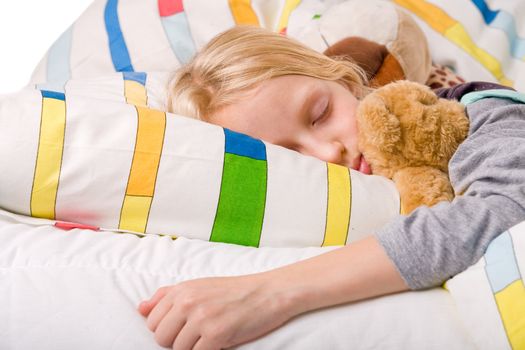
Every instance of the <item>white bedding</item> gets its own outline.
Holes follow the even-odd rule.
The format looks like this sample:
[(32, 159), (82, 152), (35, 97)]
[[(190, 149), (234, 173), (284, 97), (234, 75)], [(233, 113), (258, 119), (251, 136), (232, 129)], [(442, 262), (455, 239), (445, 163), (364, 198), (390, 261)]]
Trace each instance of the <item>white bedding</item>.
[[(174, 241), (167, 237), (151, 236), (142, 238), (129, 234), (118, 234), (77, 229), (66, 231), (52, 226), (52, 221), (32, 219), (0, 211), (0, 311), (0, 349), (7, 350), (37, 349), (42, 350), (97, 349), (159, 349), (141, 316), (134, 310), (141, 300), (148, 297), (160, 286), (198, 277), (232, 275), (261, 271), (310, 257), (332, 248), (252, 248), (180, 238)], [(239, 348), (243, 349), (318, 349), (383, 349), (456, 349), (466, 350), (475, 348), (461, 322), (451, 297), (444, 289), (437, 288), (429, 291), (398, 294), (310, 313), (293, 320), (288, 324), (265, 337)]]

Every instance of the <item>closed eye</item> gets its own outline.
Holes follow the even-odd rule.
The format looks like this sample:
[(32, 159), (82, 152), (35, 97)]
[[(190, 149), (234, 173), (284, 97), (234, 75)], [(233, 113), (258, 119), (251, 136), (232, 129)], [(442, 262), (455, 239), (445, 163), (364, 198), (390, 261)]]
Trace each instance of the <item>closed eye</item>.
[(313, 121), (312, 122), (312, 126), (315, 126), (320, 123), (324, 121), (329, 114), (331, 105), (329, 104), (331, 103), (327, 102), (325, 107), (321, 113), (315, 117)]

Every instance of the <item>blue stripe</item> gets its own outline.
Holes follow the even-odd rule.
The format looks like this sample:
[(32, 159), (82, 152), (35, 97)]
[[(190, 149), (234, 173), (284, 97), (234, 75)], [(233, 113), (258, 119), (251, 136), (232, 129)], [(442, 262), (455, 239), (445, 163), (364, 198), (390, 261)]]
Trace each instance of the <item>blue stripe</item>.
[(72, 26), (70, 26), (49, 49), (47, 60), (46, 83), (39, 84), (37, 88), (43, 90), (50, 90), (54, 91), (65, 92), (65, 85), (71, 77), (70, 60), (72, 41)]
[(108, 0), (106, 4), (104, 15), (106, 29), (109, 42), (109, 46), (114, 67), (117, 72), (123, 72), (125, 71), (130, 72), (134, 71), (131, 60), (120, 26), (117, 9), (118, 9), (118, 0)]
[(495, 29), (502, 30), (506, 35), (509, 42), (511, 54), (514, 57), (520, 60), (525, 60), (525, 39), (518, 36), (516, 21), (512, 14), (503, 10), (498, 10), (494, 11), (489, 8), (485, 0), (471, 0), (481, 13), (486, 24)]
[(243, 134), (232, 131), (228, 129), (224, 128), (225, 140), (225, 152), (228, 153), (251, 158), (253, 159), (266, 161), (266, 148), (264, 143), (259, 140)]
[(490, 24), (497, 16), (499, 12), (500, 11), (494, 11), (490, 10), (490, 9), (484, 0), (472, 0), (472, 1), (481, 13), (483, 17), (486, 24)]
[(493, 293), (497, 293), (515, 281), (521, 278), (515, 257), (513, 243), (509, 232), (507, 231), (494, 239), (489, 245), (485, 254), (486, 265), (485, 269), (492, 288)]
[(518, 36), (516, 29), (516, 25), (514, 17), (510, 14), (502, 11), (499, 16), (495, 19), (491, 25), (491, 27), (501, 30), (505, 32), (507, 36), (509, 41), (510, 49), (512, 56), (516, 58), (521, 60), (525, 60), (525, 39)]
[(41, 90), (42, 97), (46, 98), (50, 98), (60, 100), (65, 101), (65, 94), (61, 92), (51, 91), (45, 90)]
[(145, 86), (147, 77), (147, 74), (144, 72), (123, 72), (123, 79), (125, 80), (134, 81), (140, 83), (140, 84)]
[(184, 64), (188, 62), (194, 54), (196, 50), (191, 34), (188, 21), (185, 12), (181, 12), (167, 17), (162, 17), (161, 21), (167, 37), (170, 43), (172, 50), (181, 64)]

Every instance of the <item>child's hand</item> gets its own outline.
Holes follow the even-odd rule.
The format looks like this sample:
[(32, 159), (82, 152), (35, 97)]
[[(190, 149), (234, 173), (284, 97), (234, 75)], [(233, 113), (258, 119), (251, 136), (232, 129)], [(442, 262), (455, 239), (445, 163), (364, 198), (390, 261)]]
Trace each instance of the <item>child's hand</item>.
[(278, 295), (280, 288), (268, 286), (262, 274), (245, 276), (197, 279), (166, 287), (160, 288), (149, 301), (143, 301), (139, 306), (138, 310), (147, 320), (147, 327), (155, 333), (155, 339), (162, 347), (171, 347), (178, 350), (195, 349), (195, 350), (228, 348), (254, 339), (280, 326), (293, 316), (290, 310), (288, 302)]

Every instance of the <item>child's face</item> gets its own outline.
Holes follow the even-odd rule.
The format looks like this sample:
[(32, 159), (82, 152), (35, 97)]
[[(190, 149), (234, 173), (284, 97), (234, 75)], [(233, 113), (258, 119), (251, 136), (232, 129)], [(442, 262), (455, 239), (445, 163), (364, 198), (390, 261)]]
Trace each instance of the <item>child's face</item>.
[(351, 92), (339, 83), (300, 75), (289, 75), (271, 79), (263, 83), (248, 93), (247, 98), (226, 107), (209, 117), (210, 122), (299, 152), (328, 162), (335, 163), (369, 174), (370, 169), (357, 147), (357, 125), (355, 113), (359, 102)]

